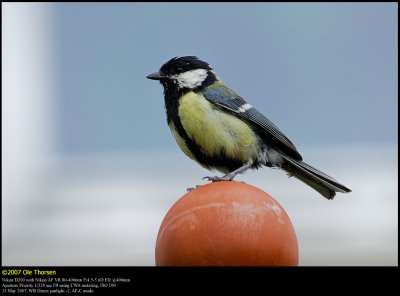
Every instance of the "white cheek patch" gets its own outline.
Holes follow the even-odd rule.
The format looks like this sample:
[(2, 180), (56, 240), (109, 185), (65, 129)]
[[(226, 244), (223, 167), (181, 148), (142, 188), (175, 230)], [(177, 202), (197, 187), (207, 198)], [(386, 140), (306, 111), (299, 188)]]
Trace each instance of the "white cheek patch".
[(252, 108), (252, 105), (251, 105), (247, 103), (245, 104), (240, 107), (239, 107), (238, 111), (242, 113), (243, 113)]
[(207, 70), (203, 69), (197, 69), (195, 70), (191, 70), (175, 76), (174, 78), (177, 82), (179, 88), (186, 88), (193, 89), (201, 85), (203, 82), (207, 77)]

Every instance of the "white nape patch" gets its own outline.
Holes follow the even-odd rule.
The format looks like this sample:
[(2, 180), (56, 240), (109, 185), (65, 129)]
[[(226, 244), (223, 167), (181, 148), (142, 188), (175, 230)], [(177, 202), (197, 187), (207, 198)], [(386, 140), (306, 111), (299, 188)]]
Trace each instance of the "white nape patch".
[(193, 89), (201, 85), (203, 81), (207, 78), (207, 73), (208, 71), (204, 69), (198, 69), (194, 70), (188, 71), (178, 75), (175, 75), (173, 78), (177, 81), (179, 89), (180, 88), (186, 88)]
[(243, 113), (252, 108), (252, 105), (251, 105), (247, 103), (245, 104), (240, 107), (239, 107), (238, 111), (242, 113)]

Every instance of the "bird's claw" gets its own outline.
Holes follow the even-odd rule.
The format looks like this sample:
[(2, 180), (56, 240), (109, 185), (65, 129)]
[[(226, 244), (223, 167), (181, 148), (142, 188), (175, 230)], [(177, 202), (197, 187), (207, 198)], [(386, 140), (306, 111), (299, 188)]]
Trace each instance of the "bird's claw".
[(187, 188), (187, 192), (194, 190), (194, 189), (199, 187), (202, 185), (196, 185), (195, 188), (191, 187)]
[(221, 181), (219, 177), (215, 176), (214, 177), (208, 176), (205, 177), (201, 179), (214, 182)]
[(225, 176), (223, 177), (213, 176), (215, 177), (207, 176), (201, 179), (204, 179), (202, 180), (207, 179), (209, 181), (215, 182), (224, 181), (229, 181), (232, 179), (228, 178), (225, 178)]

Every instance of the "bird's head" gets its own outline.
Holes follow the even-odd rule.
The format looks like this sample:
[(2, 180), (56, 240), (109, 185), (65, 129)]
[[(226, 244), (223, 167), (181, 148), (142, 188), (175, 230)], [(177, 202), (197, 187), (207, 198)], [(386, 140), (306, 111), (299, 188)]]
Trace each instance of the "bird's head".
[(170, 60), (163, 65), (158, 72), (153, 73), (147, 76), (148, 79), (159, 80), (165, 89), (172, 88), (179, 90), (185, 89), (190, 90), (200, 89), (201, 88), (211, 84), (216, 80), (216, 77), (208, 63), (201, 60), (194, 56), (185, 56), (181, 57), (176, 57)]

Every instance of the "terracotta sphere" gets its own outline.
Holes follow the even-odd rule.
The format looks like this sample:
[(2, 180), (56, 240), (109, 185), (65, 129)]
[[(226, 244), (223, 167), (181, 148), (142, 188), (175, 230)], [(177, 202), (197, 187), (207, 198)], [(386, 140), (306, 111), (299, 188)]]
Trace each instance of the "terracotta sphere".
[(175, 203), (164, 218), (158, 234), (155, 254), (157, 266), (298, 266), (298, 246), (295, 232), (288, 216), (280, 204), (265, 192), (253, 186), (241, 182), (227, 181), (206, 184), (190, 191)]

